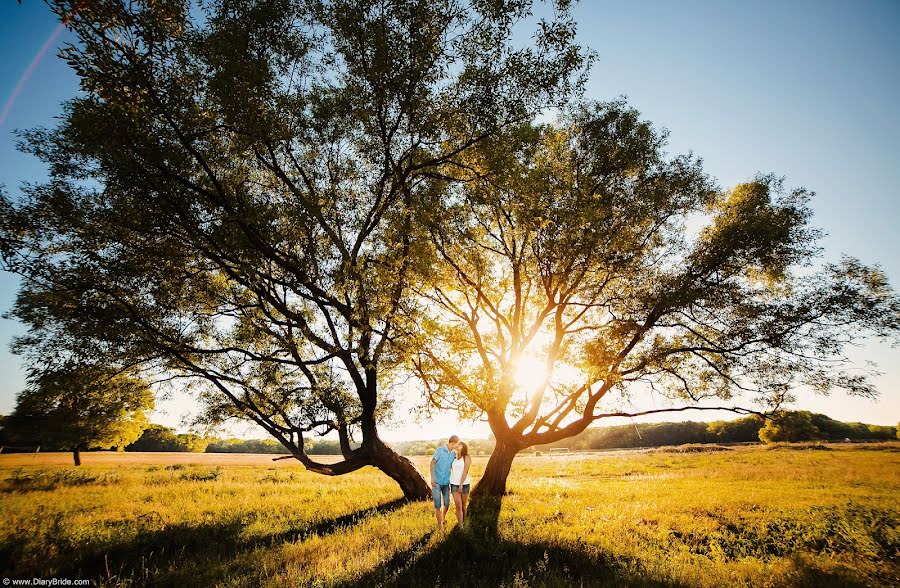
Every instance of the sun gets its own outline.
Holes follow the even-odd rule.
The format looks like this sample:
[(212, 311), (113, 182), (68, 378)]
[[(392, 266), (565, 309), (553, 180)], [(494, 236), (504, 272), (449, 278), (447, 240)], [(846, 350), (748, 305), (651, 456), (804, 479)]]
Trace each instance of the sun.
[(520, 359), (514, 376), (517, 387), (530, 393), (542, 384), (547, 374), (546, 359), (528, 354), (524, 354)]
[[(541, 388), (548, 374), (547, 354), (552, 346), (553, 340), (552, 333), (538, 332), (519, 358), (513, 374), (513, 378), (517, 389), (525, 394), (529, 398)], [(568, 387), (576, 383), (582, 383), (586, 377), (584, 372), (567, 361), (567, 357), (558, 357), (550, 369), (550, 380), (548, 384), (553, 388)]]
[[(546, 358), (543, 354), (533, 354), (525, 353), (520, 358), (514, 374), (514, 379), (517, 389), (524, 392), (530, 398), (542, 385), (548, 373)], [(584, 382), (586, 375), (582, 370), (559, 358), (553, 365), (549, 384), (553, 387), (568, 387)]]

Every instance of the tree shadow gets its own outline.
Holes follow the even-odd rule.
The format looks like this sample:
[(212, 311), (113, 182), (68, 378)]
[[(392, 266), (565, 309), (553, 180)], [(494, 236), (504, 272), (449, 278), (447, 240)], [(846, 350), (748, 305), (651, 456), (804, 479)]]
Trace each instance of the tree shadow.
[[(131, 541), (106, 548), (99, 548), (81, 557), (68, 555), (66, 562), (53, 572), (56, 577), (87, 578), (115, 583), (116, 581), (137, 582), (142, 585), (190, 585), (205, 586), (220, 583), (226, 566), (206, 565), (212, 562), (226, 562), (256, 549), (302, 540), (313, 535), (323, 536), (354, 525), (371, 516), (387, 514), (408, 504), (403, 498), (332, 518), (306, 524), (282, 532), (248, 538), (240, 536), (247, 522), (237, 518), (211, 523), (168, 525), (162, 528), (147, 527), (139, 532)], [(0, 550), (0, 575), (18, 577), (47, 576), (47, 570), (21, 568), (17, 564), (18, 554), (8, 545)]]
[[(836, 588), (870, 588), (873, 584), (871, 580), (861, 575), (859, 571), (851, 567), (823, 570), (810, 565), (805, 561), (795, 561), (796, 570), (794, 587), (803, 588), (819, 588), (823, 587)], [(887, 586), (896, 585), (896, 576), (891, 577), (886, 575), (885, 577), (877, 578), (877, 585)]]
[[(500, 534), (498, 528), (501, 500), (486, 499), (472, 503), (465, 528), (455, 528), (439, 542), (430, 541), (436, 530), (425, 533), (408, 548), (400, 551), (371, 571), (338, 584), (344, 588), (383, 586), (449, 586), (472, 587), (533, 586), (589, 586), (680, 587), (690, 585), (672, 578), (660, 577), (660, 570), (649, 570), (642, 561), (543, 542), (523, 542)], [(209, 586), (235, 582), (250, 585), (265, 585), (267, 577), (256, 577), (260, 572), (247, 564), (255, 550), (303, 540), (313, 535), (324, 536), (360, 523), (368, 517), (388, 514), (408, 504), (403, 498), (273, 534), (241, 538), (246, 522), (237, 519), (205, 524), (180, 524), (140, 532), (134, 540), (72, 559), (52, 572), (55, 576), (92, 579), (99, 584), (157, 586)], [(864, 576), (852, 569), (832, 568), (823, 570), (804, 558), (796, 558), (789, 585), (799, 587), (840, 586), (851, 588), (872, 585)], [(28, 577), (49, 575), (45, 569), (16, 569), (14, 554), (6, 543), (0, 550), (0, 575)]]
[(498, 525), (501, 501), (497, 499), (483, 499), (472, 504), (465, 528), (454, 528), (436, 547), (426, 550), (427, 536), (407, 550), (398, 553), (378, 568), (363, 576), (342, 584), (342, 588), (357, 588), (377, 586), (416, 586), (423, 585), (473, 587), (526, 586), (642, 586), (677, 587), (684, 584), (672, 581), (654, 579), (642, 573), (638, 562), (625, 563), (612, 558), (547, 543), (525, 543), (502, 537), (498, 531)]
[[(428, 545), (429, 533), (409, 548), (396, 554), (377, 568), (362, 576), (340, 584), (341, 588), (400, 587), (418, 586), (497, 587), (541, 586), (550, 587), (633, 587), (678, 588), (696, 584), (660, 576), (660, 570), (649, 570), (640, 559), (615, 557), (588, 550), (583, 551), (545, 542), (528, 543), (501, 536), (498, 529), (501, 500), (491, 499), (473, 503), (465, 528), (455, 528), (437, 545)], [(861, 588), (872, 584), (851, 567), (822, 570), (805, 558), (793, 558), (793, 570), (789, 585), (804, 588), (818, 588), (822, 586)]]

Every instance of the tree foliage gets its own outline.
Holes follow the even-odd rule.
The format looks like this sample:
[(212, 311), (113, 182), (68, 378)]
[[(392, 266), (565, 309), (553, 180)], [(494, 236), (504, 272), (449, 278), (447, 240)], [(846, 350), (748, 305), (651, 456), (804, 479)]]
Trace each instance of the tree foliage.
[[(391, 408), (392, 371), (402, 360), (396, 341), (409, 314), (402, 311), (414, 276), (427, 275), (428, 255), (417, 209), (464, 174), (464, 153), (497, 132), (563, 100), (579, 87), (587, 57), (574, 42), (574, 22), (564, 1), (549, 21), (530, 18), (531, 1), (395, 0), (218, 0), (193, 8), (181, 0), (145, 2), (53, 0), (49, 3), (78, 39), (62, 53), (80, 79), (82, 94), (66, 104), (58, 127), (24, 132), (21, 147), (49, 165), (49, 181), (25, 187), (23, 200), (0, 199), (0, 234), (6, 267), (26, 277), (12, 316), (25, 323), (36, 355), (91, 353), (112, 365), (139, 364), (188, 383), (207, 407), (208, 424), (235, 418), (254, 421), (311, 470), (332, 476), (375, 464), (399, 482), (408, 496), (428, 494), (422, 475), (378, 440), (376, 424)], [(307, 437), (337, 431), (344, 459), (337, 463), (316, 463), (305, 454)], [(534, 29), (532, 43), (517, 47), (512, 41), (513, 28)]]
[(759, 432), (759, 439), (765, 443), (770, 444), (780, 442), (791, 442), (817, 440), (822, 438), (822, 434), (813, 422), (811, 413), (807, 411), (785, 411), (768, 420), (763, 428)]
[(46, 450), (69, 450), (75, 452), (75, 462), (79, 465), (78, 452), (82, 450), (117, 448), (121, 450), (141, 436), (143, 430), (148, 424), (148, 414), (154, 407), (154, 394), (148, 385), (138, 378), (104, 367), (81, 365), (29, 373), (28, 387), (18, 395), (15, 410), (3, 421), (4, 432), (22, 445), (40, 445)]
[[(786, 189), (782, 181), (768, 174), (727, 189), (717, 188), (694, 156), (666, 156), (664, 133), (657, 132), (623, 101), (583, 104), (565, 110), (554, 124), (520, 126), (473, 153), (469, 165), (481, 172), (437, 206), (430, 223), (441, 274), (421, 291), (428, 301), (427, 335), (419, 343), (411, 367), (428, 387), (432, 406), (454, 409), (469, 417), (486, 416), (502, 450), (475, 492), (502, 493), (512, 456), (522, 448), (572, 437), (603, 416), (625, 416), (624, 412), (602, 413), (600, 403), (611, 391), (626, 397), (637, 389), (650, 390), (682, 411), (713, 399), (733, 403), (724, 407), (743, 412), (773, 410), (791, 399), (791, 389), (802, 384), (824, 393), (838, 387), (855, 396), (872, 397), (876, 393), (866, 374), (850, 370), (842, 349), (866, 335), (895, 338), (900, 328), (900, 304), (882, 271), (850, 258), (816, 267), (818, 231), (810, 226), (809, 191)], [(524, 383), (516, 374), (524, 360), (544, 366), (545, 375)], [(734, 401), (740, 396), (757, 407), (745, 410)]]
[(125, 451), (144, 452), (190, 452), (203, 453), (213, 439), (190, 433), (176, 433), (172, 428), (157, 424), (151, 424), (144, 430), (139, 438), (124, 448)]
[(710, 423), (708, 427), (711, 440), (722, 443), (741, 442), (756, 442), (759, 438), (759, 431), (765, 424), (764, 419), (756, 415), (753, 415), (729, 421), (717, 421)]

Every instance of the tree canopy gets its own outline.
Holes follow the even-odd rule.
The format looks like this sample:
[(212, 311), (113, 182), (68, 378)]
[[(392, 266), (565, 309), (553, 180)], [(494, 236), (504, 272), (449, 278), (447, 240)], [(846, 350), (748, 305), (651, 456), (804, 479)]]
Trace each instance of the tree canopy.
[[(502, 494), (513, 457), (520, 449), (572, 437), (603, 416), (602, 399), (647, 388), (685, 411), (713, 398), (738, 412), (771, 411), (788, 402), (796, 385), (872, 397), (876, 393), (866, 373), (849, 370), (844, 348), (865, 336), (895, 337), (900, 329), (900, 304), (882, 271), (851, 258), (822, 262), (806, 189), (789, 189), (775, 175), (759, 175), (737, 186), (719, 188), (693, 155), (668, 156), (664, 136), (622, 101), (597, 103), (578, 101), (590, 55), (577, 46), (569, 1), (557, 0), (550, 19), (534, 18), (530, 0), (217, 0), (196, 6), (182, 0), (85, 2), (50, 0), (49, 5), (76, 37), (61, 53), (79, 77), (82, 93), (65, 104), (58, 126), (24, 131), (19, 146), (47, 163), (49, 180), (23, 187), (23, 198), (0, 196), (0, 253), (5, 268), (24, 277), (11, 315), (29, 327), (15, 345), (33, 366), (98, 364), (187, 385), (206, 406), (205, 423), (242, 419), (257, 423), (311, 471), (337, 476), (373, 464), (395, 480), (408, 498), (428, 496), (427, 484), (415, 467), (380, 440), (377, 425), (392, 410), (393, 386), (411, 371), (426, 387), (432, 405), (488, 420), (497, 444), (476, 494)], [(325, 464), (308, 456), (308, 437), (336, 432), (343, 460)]]
[(442, 200), (431, 219), (432, 238), (441, 270), (423, 289), (426, 333), (417, 344), (411, 368), (427, 386), (433, 406), (453, 409), (468, 417), (486, 416), (498, 443), (476, 493), (502, 494), (512, 458), (520, 449), (577, 435), (599, 418), (629, 414), (603, 412), (601, 400), (613, 391), (626, 397), (637, 389), (649, 389), (671, 407), (648, 412), (689, 409), (712, 399), (737, 412), (773, 411), (792, 399), (791, 391), (802, 384), (824, 393), (836, 388), (866, 398), (876, 394), (867, 374), (851, 370), (843, 348), (864, 336), (895, 337), (900, 329), (900, 304), (882, 271), (851, 258), (817, 265), (819, 231), (810, 226), (809, 190), (787, 190), (782, 180), (767, 174), (727, 189), (717, 187), (693, 155), (669, 157), (664, 153), (665, 137), (622, 101), (580, 104), (563, 111), (553, 124), (522, 124), (472, 152), (468, 164), (480, 174)]
[[(61, 52), (80, 79), (82, 94), (66, 102), (58, 127), (25, 131), (20, 146), (49, 165), (49, 181), (24, 187), (24, 199), (0, 199), (0, 239), (5, 267), (25, 277), (12, 316), (29, 326), (28, 340), (42, 353), (91, 354), (113, 365), (141, 365), (164, 377), (187, 381), (206, 406), (209, 423), (237, 417), (257, 423), (311, 470), (333, 476), (374, 464), (395, 479), (407, 496), (426, 496), (429, 488), (413, 466), (379, 441), (376, 422), (391, 409), (391, 371), (403, 361), (399, 345), (412, 276), (428, 275), (427, 235), (415, 218), (422, 204), (466, 175), (464, 153), (491, 136), (564, 101), (580, 87), (589, 57), (573, 42), (575, 30), (567, 2), (557, 1), (553, 19), (533, 18), (530, 1), (396, 0), (219, 0), (194, 7), (180, 0), (147, 2), (51, 0), (49, 4), (78, 40)], [(335, 430), (345, 459), (337, 463), (318, 463), (305, 454), (305, 439)], [(513, 28), (534, 31), (529, 43), (513, 43)]]
[(94, 448), (107, 449), (115, 447), (121, 450), (139, 438), (148, 423), (148, 413), (154, 408), (154, 395), (149, 386), (139, 379), (105, 366), (69, 366), (29, 373), (27, 388), (19, 394), (14, 412), (3, 420), (3, 431), (21, 444), (39, 445), (47, 449), (59, 449), (73, 451), (75, 465), (80, 465), (80, 451)]

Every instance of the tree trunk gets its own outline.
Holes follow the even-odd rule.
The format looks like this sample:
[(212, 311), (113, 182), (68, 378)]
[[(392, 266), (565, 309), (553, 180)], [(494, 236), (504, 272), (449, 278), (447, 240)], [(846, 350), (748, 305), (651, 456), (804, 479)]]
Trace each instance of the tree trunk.
[(375, 414), (377, 406), (377, 393), (378, 381), (376, 367), (373, 365), (365, 370), (366, 384), (364, 389), (358, 391), (363, 409), (360, 420), (360, 427), (362, 434), (362, 447), (369, 464), (375, 466), (396, 482), (400, 487), (406, 499), (411, 500), (421, 500), (428, 499), (431, 495), (431, 489), (423, 476), (409, 460), (401, 456), (382, 442), (378, 435)]
[(380, 439), (376, 439), (371, 445), (372, 457), (372, 464), (394, 480), (400, 487), (405, 498), (409, 500), (423, 500), (431, 497), (431, 489), (423, 476), (409, 459), (401, 456), (383, 443)]
[(518, 446), (503, 443), (498, 437), (495, 448), (490, 457), (482, 477), (476, 485), (472, 492), (473, 500), (482, 497), (500, 497), (506, 493), (506, 482), (514, 459), (519, 450)]
[(73, 454), (74, 464), (76, 466), (81, 466), (80, 452), (79, 448), (76, 446), (73, 450)]

